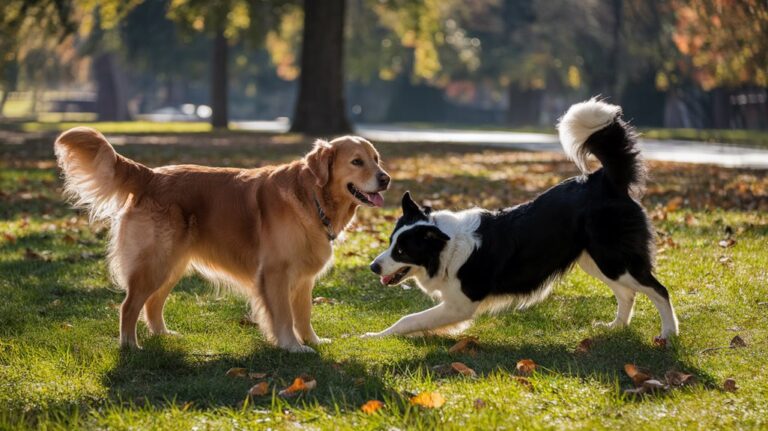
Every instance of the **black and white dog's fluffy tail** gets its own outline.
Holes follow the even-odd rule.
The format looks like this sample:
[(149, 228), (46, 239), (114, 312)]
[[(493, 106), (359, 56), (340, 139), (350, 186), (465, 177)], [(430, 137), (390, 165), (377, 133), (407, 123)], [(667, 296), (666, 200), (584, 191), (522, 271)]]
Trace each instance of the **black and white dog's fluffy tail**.
[(584, 174), (589, 174), (588, 159), (589, 154), (594, 155), (602, 164), (608, 181), (620, 192), (641, 193), (645, 184), (646, 170), (636, 145), (637, 135), (632, 127), (620, 118), (621, 107), (593, 99), (573, 105), (559, 121), (558, 128), (561, 143), (566, 154)]

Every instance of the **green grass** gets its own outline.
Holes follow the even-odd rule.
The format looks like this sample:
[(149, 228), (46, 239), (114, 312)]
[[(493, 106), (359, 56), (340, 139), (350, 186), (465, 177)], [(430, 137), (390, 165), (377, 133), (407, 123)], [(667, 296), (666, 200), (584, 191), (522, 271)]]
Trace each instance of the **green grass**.
[(180, 133), (203, 133), (212, 131), (212, 125), (208, 122), (163, 122), (141, 121), (111, 122), (91, 122), (87, 123), (79, 122), (61, 122), (54, 121), (50, 122), (25, 122), (20, 124), (20, 129), (25, 132), (57, 132), (66, 130), (73, 127), (86, 124), (91, 127), (95, 127), (103, 133), (110, 134), (134, 134), (138, 133), (145, 134)]
[[(768, 179), (765, 172), (663, 163), (651, 163), (653, 178), (644, 201), (659, 232), (658, 276), (670, 289), (680, 319), (681, 335), (664, 350), (651, 344), (660, 327), (659, 316), (645, 297), (638, 301), (634, 322), (628, 329), (610, 331), (591, 327), (594, 321), (611, 319), (616, 305), (609, 289), (577, 269), (558, 284), (551, 298), (531, 308), (478, 319), (468, 334), (478, 337), (481, 348), (477, 355), (448, 353), (456, 337), (358, 339), (357, 334), (385, 328), (404, 314), (424, 309), (432, 303), (415, 289), (382, 288), (366, 266), (384, 246), (398, 210), (394, 204), (406, 188), (436, 207), (497, 206), (517, 203), (576, 172), (572, 164), (553, 154), (512, 152), (457, 145), (387, 144), (378, 147), (395, 181), (384, 210), (361, 209), (347, 239), (336, 247), (334, 269), (319, 281), (314, 295), (333, 298), (340, 303), (315, 305), (313, 321), (319, 335), (334, 338), (315, 355), (288, 354), (269, 346), (255, 328), (238, 324), (246, 310), (244, 299), (219, 293), (195, 275), (184, 279), (173, 292), (166, 307), (166, 321), (181, 337), (150, 337), (140, 324), (141, 352), (122, 352), (117, 348), (118, 310), (123, 294), (109, 283), (104, 258), (106, 231), (86, 224), (85, 216), (64, 204), (49, 142), (0, 146), (0, 417), (0, 429), (236, 429), (289, 428), (348, 429), (736, 429), (768, 428), (768, 373), (764, 372), (768, 349)], [(263, 136), (241, 143), (154, 145), (121, 144), (119, 152), (150, 165), (186, 162), (251, 167), (294, 159), (309, 149), (309, 140)], [(635, 363), (661, 374), (672, 369), (696, 374), (698, 385), (644, 398), (625, 397), (622, 390), (633, 386), (622, 370), (625, 363)], [(246, 398), (251, 381), (224, 376), (231, 366), (267, 373), (272, 388), (281, 389), (303, 372), (316, 377), (318, 388), (301, 397), (285, 400), (275, 396)], [(477, 378), (434, 376), (431, 366), (461, 360), (479, 374)], [(427, 390), (439, 391), (447, 403), (433, 411), (408, 404), (408, 395)], [(516, 361), (530, 357), (541, 367), (531, 378), (533, 391), (514, 381)], [(384, 401), (387, 406), (376, 415), (366, 416), (358, 408), (371, 398)], [(701, 352), (709, 347), (726, 346), (736, 333), (746, 340), (747, 348)], [(728, 249), (717, 246), (729, 226), (737, 243)], [(577, 344), (587, 337), (595, 341), (588, 354), (575, 354)], [(733, 377), (741, 388), (733, 394), (722, 390), (723, 379)], [(477, 398), (485, 401), (485, 408), (474, 408)]]

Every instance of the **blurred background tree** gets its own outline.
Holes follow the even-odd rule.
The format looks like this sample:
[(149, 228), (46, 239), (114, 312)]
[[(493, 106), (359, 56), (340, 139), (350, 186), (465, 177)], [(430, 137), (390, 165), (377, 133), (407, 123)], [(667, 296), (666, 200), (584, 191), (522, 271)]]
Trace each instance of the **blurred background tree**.
[(551, 125), (569, 103), (597, 94), (622, 104), (628, 116), (640, 126), (768, 129), (768, 3), (761, 0), (435, 0), (127, 0), (6, 0), (0, 19), (1, 114), (18, 117), (92, 119), (210, 120), (215, 127), (227, 127), (229, 120), (292, 120), (292, 130), (317, 135), (343, 133), (359, 122), (413, 122), (503, 125), (528, 128)]

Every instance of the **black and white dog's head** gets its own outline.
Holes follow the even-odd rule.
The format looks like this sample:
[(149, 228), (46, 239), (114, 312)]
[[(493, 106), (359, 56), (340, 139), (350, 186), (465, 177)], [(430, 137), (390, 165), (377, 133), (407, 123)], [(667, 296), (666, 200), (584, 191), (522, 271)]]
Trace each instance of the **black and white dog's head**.
[(402, 199), (402, 206), (403, 214), (397, 222), (391, 235), (389, 248), (373, 260), (370, 267), (373, 272), (380, 275), (381, 283), (385, 285), (395, 285), (408, 278), (434, 277), (440, 266), (440, 257), (443, 250), (450, 237), (429, 221), (429, 208), (423, 209), (412, 200), (410, 193), (406, 192)]

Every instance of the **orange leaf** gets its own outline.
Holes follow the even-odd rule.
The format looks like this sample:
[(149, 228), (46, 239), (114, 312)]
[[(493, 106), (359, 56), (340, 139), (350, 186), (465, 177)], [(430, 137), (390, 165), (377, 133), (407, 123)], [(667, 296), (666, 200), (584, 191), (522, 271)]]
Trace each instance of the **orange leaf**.
[(236, 367), (238, 368), (230, 368), (225, 374), (229, 377), (246, 377), (248, 372), (246, 368)]
[(295, 396), (302, 392), (308, 392), (316, 387), (316, 380), (312, 379), (305, 380), (305, 379), (301, 377), (297, 377), (294, 381), (289, 387), (284, 389), (279, 392), (279, 395), (285, 397)]
[(437, 392), (423, 392), (411, 398), (410, 401), (412, 405), (418, 405), (422, 407), (429, 408), (437, 408), (442, 406), (445, 402), (445, 400), (441, 394)]
[(655, 347), (664, 348), (667, 346), (667, 339), (656, 336), (653, 340), (653, 344)]
[(637, 387), (642, 386), (643, 382), (651, 379), (652, 377), (649, 371), (638, 367), (633, 364), (625, 364), (624, 369), (626, 373)]
[(534, 361), (530, 359), (524, 359), (517, 362), (516, 369), (521, 375), (528, 376), (532, 374), (536, 367), (536, 365)]
[(451, 363), (451, 368), (456, 372), (463, 375), (472, 377), (476, 377), (476, 372), (472, 369), (468, 367), (464, 364), (460, 362), (455, 362)]
[(370, 415), (376, 412), (384, 407), (384, 403), (382, 401), (376, 400), (370, 400), (361, 406), (361, 410), (365, 413)]
[(268, 394), (269, 392), (269, 384), (266, 382), (261, 382), (250, 388), (251, 389), (247, 392), (252, 396), (263, 396)]
[(467, 353), (473, 356), (476, 355), (477, 351), (479, 348), (478, 339), (475, 337), (466, 337), (461, 339), (453, 346), (447, 351), (452, 354), (456, 354)]
[(683, 198), (678, 196), (668, 201), (665, 207), (666, 211), (671, 212), (678, 210), (683, 202)]

